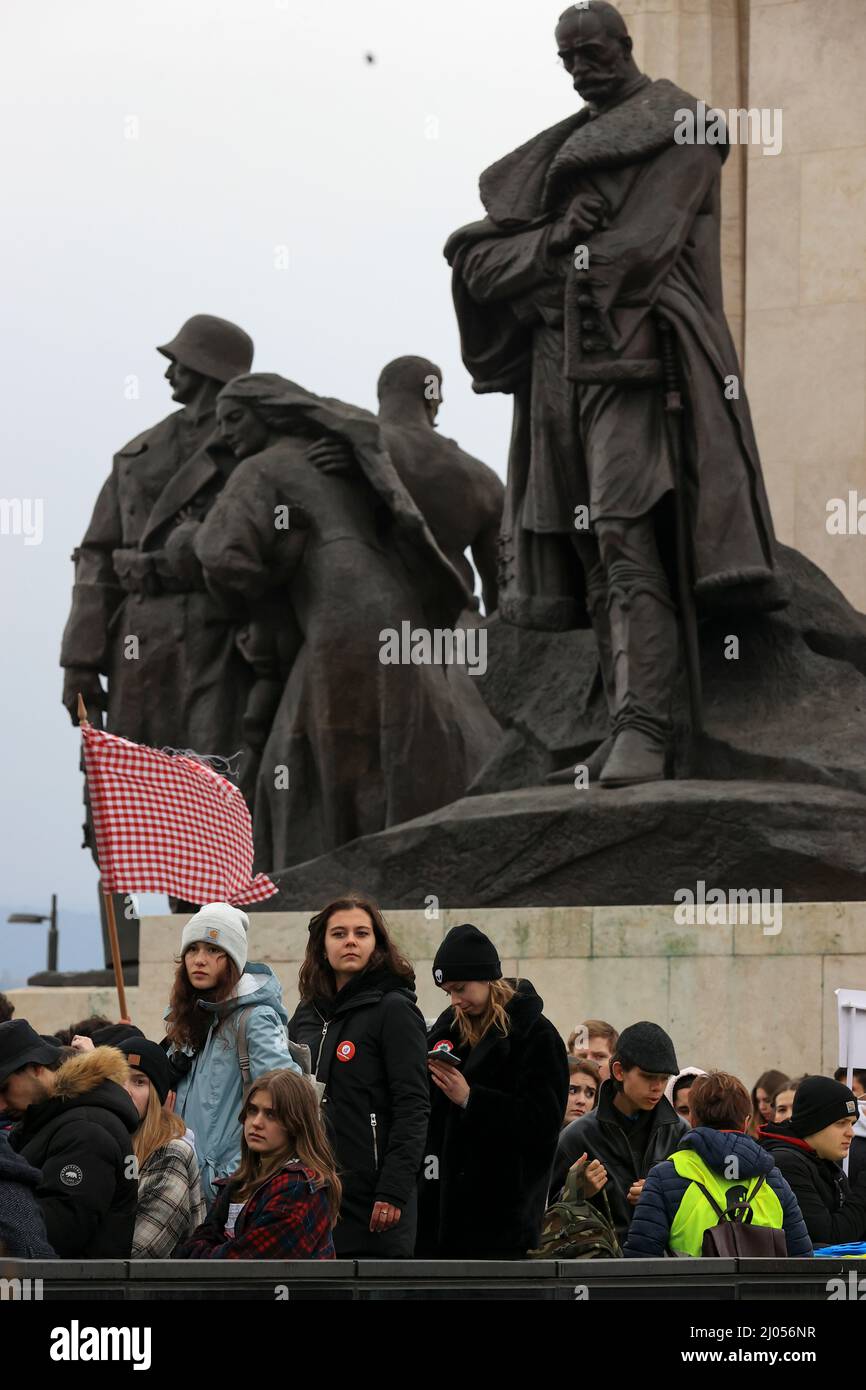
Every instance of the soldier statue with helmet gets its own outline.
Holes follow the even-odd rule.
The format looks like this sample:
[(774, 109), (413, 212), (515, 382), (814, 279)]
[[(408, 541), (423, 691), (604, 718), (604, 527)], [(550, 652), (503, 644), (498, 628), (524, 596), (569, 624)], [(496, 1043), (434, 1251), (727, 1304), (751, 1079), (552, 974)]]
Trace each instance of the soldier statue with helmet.
[[(79, 691), (95, 723), (107, 709), (106, 728), (130, 740), (157, 747), (189, 748), (203, 754), (229, 755), (241, 746), (243, 713), (251, 678), (238, 649), (232, 617), (206, 589), (193, 550), (193, 538), (236, 462), (216, 428), (215, 401), (225, 383), (251, 369), (253, 340), (234, 323), (209, 315), (195, 315), (185, 323), (173, 340), (156, 349), (170, 360), (165, 375), (181, 407), (125, 445), (114, 457), (111, 473), (100, 493), (85, 537), (74, 553), (75, 577), (71, 609), (62, 640), (61, 665), (65, 668), (63, 700), (74, 724)], [(107, 695), (99, 678), (106, 677)]]

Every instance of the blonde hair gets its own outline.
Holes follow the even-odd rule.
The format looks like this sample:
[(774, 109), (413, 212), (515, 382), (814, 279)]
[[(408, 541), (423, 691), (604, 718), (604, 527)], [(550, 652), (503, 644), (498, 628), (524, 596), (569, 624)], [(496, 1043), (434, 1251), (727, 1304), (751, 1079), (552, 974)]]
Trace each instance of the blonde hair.
[(459, 1040), (463, 1046), (474, 1047), (493, 1027), (503, 1036), (507, 1036), (510, 1030), (510, 1020), (507, 1013), (507, 1005), (517, 992), (516, 988), (504, 978), (490, 982), (490, 992), (484, 1012), (478, 1017), (469, 1017), (462, 1011), (457, 1012), (455, 1022)]
[(132, 1139), (132, 1148), (140, 1170), (152, 1154), (173, 1140), (182, 1137), (186, 1130), (185, 1122), (177, 1115), (164, 1109), (153, 1084), (149, 1081), (148, 1102), (146, 1112)]

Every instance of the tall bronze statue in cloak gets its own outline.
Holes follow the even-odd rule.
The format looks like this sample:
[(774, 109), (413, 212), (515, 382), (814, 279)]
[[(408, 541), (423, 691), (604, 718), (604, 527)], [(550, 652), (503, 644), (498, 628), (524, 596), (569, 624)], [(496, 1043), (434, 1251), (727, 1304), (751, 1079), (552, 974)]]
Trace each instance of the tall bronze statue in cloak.
[[(481, 175), (480, 192), (488, 216), (453, 233), (447, 245), (464, 359), (478, 391), (514, 394), (514, 421), (503, 525), (499, 616), (518, 625), (556, 630), (592, 623), (611, 720), (611, 737), (598, 751), (593, 771), (607, 787), (663, 778), (671, 736), (671, 694), (680, 658), (677, 611), (692, 601), (699, 612), (779, 607), (785, 600), (775, 573), (773, 527), (737, 358), (723, 311), (720, 260), (720, 180), (727, 144), (677, 143), (685, 112), (696, 110), (696, 99), (667, 80), (654, 81), (637, 70), (627, 29), (614, 5), (593, 0), (565, 11), (555, 31), (559, 56), (585, 106), (497, 162)], [(682, 477), (675, 480), (674, 446), (665, 420), (660, 315), (674, 335), (685, 406), (680, 433)], [(687, 593), (678, 592), (672, 517), (675, 481), (684, 504), (692, 571)]]

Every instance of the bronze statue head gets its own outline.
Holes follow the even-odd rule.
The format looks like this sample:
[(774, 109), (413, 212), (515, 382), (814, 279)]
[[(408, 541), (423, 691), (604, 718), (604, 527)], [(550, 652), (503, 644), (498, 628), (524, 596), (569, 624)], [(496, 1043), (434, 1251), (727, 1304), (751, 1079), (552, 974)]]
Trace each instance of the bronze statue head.
[(582, 98), (593, 107), (604, 107), (615, 99), (619, 91), (634, 79), (639, 72), (632, 55), (632, 42), (621, 14), (608, 0), (588, 0), (583, 4), (572, 5), (561, 15), (555, 31), (559, 57), (572, 78), (574, 87)]
[(412, 415), (417, 415), (419, 406), (433, 425), (443, 398), (441, 369), (431, 361), (419, 356), (408, 355), (392, 360), (382, 369), (377, 384), (377, 394), (380, 406), (402, 408), (408, 423), (412, 423)]

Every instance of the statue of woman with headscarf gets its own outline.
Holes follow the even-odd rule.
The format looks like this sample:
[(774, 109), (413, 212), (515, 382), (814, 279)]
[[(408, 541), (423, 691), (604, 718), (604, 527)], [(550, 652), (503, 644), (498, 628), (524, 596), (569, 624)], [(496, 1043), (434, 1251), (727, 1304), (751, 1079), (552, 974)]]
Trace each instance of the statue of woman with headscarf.
[[(379, 659), (385, 630), (451, 628), (468, 600), (465, 586), (438, 546), (396, 472), (383, 445), (375, 416), (315, 395), (276, 375), (252, 374), (231, 381), (218, 397), (217, 415), (224, 438), (240, 461), (198, 535), (195, 548), (209, 586), (218, 595), (243, 598), (253, 623), (278, 602), (290, 640), (284, 644), (285, 683), (257, 771), (253, 818), (257, 865), (273, 870), (310, 859), (354, 839), (419, 816), (461, 797), (498, 742), (500, 731), (471, 678), (459, 667), (428, 664), (385, 664)], [(333, 471), (315, 466), (309, 455), (311, 440), (340, 441), (358, 466)]]

